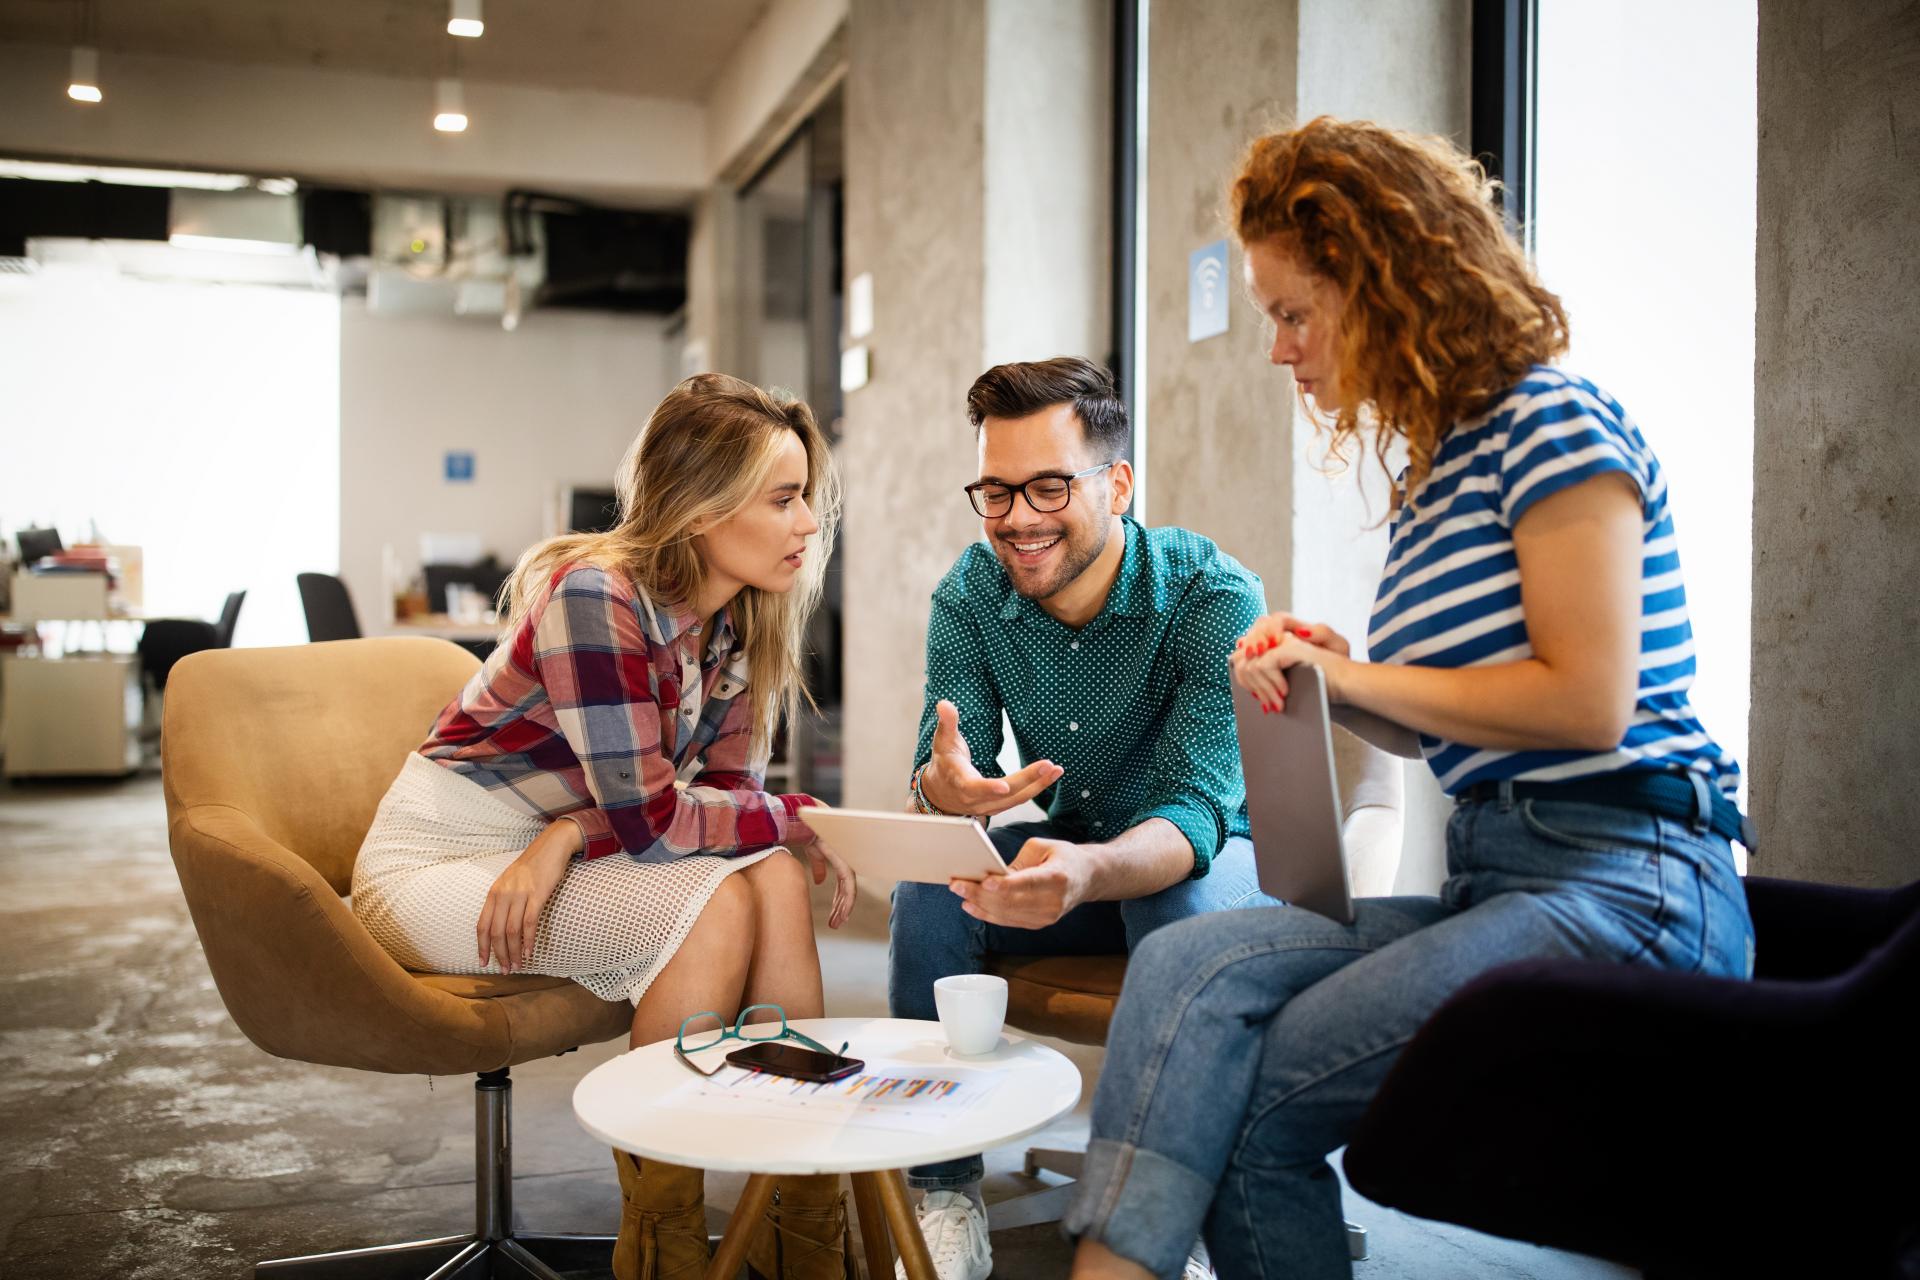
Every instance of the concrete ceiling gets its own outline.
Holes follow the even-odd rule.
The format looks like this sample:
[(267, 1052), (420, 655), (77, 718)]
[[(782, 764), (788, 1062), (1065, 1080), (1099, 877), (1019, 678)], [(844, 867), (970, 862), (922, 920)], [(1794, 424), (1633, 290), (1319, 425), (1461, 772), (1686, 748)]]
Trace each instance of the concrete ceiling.
[(735, 47), (765, 11), (770, 0), (483, 0), (484, 36), (477, 40), (451, 37), (445, 31), (449, 0), (92, 0), (0, 0), (0, 41), (57, 44), (84, 42), (83, 26), (91, 9), (92, 42), (107, 56), (116, 51), (249, 64), (281, 64), (426, 78), (457, 73), (468, 80), (699, 101)]

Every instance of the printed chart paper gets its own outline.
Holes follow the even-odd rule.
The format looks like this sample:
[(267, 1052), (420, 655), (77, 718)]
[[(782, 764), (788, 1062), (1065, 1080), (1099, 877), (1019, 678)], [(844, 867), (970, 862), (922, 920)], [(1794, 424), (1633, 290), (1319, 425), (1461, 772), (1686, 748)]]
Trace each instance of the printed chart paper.
[(946, 1124), (983, 1103), (1002, 1083), (1007, 1072), (869, 1059), (864, 1070), (842, 1080), (820, 1083), (728, 1066), (707, 1080), (689, 1080), (664, 1100), (672, 1109), (732, 1118), (767, 1118), (888, 1130), (923, 1131), (930, 1124)]

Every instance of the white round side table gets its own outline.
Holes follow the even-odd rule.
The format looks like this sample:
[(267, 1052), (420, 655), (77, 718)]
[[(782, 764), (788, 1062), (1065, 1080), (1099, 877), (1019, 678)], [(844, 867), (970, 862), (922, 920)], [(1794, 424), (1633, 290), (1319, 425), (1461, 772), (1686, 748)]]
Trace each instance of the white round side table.
[(672, 1164), (752, 1174), (709, 1266), (708, 1280), (732, 1278), (743, 1263), (751, 1230), (771, 1201), (776, 1175), (850, 1173), (870, 1280), (891, 1280), (894, 1257), (887, 1236), (898, 1246), (910, 1280), (935, 1280), (930, 1259), (909, 1204), (903, 1168), (977, 1153), (1033, 1134), (1076, 1106), (1081, 1092), (1079, 1072), (1066, 1057), (1009, 1029), (991, 1055), (951, 1056), (937, 1021), (826, 1018), (793, 1021), (790, 1026), (832, 1049), (848, 1041), (847, 1055), (905, 1065), (933, 1077), (987, 1071), (998, 1073), (991, 1097), (949, 1116), (916, 1113), (910, 1126), (876, 1127), (849, 1120), (810, 1116), (797, 1106), (787, 1118), (776, 1104), (734, 1116), (672, 1102), (697, 1076), (674, 1056), (672, 1039), (647, 1045), (605, 1062), (582, 1078), (573, 1095), (575, 1116), (587, 1133), (619, 1149)]

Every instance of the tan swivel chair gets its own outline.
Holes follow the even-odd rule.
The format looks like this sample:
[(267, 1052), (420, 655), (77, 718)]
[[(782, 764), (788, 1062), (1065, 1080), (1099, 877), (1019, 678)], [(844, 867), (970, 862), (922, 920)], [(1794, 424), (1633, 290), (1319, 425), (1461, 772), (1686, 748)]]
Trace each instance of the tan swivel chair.
[(626, 1034), (632, 1014), (625, 1002), (606, 1003), (567, 979), (533, 976), (439, 976), (408, 973), (373, 941), (346, 904), (356, 853), (383, 794), (438, 713), (476, 669), (476, 659), (450, 642), (422, 638), (378, 638), (271, 649), (211, 650), (184, 657), (171, 672), (165, 712), (163, 769), (171, 848), (193, 920), (222, 999), (244, 1034), (267, 1053), (299, 1061), (402, 1074), (476, 1073), (476, 1219), (472, 1234), (258, 1264), (257, 1277), (513, 1276), (557, 1280), (560, 1270), (610, 1266), (612, 1237), (515, 1235), (511, 1227), (510, 1066)]
[[(1127, 969), (1126, 955), (1020, 957), (990, 956), (988, 970), (1008, 980), (1007, 1022), (1030, 1033), (1091, 1045), (1104, 1045)], [(1333, 733), (1336, 771), (1341, 794), (1347, 852), (1355, 880), (1390, 885), (1399, 860), (1402, 827), (1403, 785), (1400, 761), (1337, 727)], [(1072, 1196), (1071, 1182), (994, 1205), (991, 1221), (995, 1231), (1060, 1220)], [(1042, 1169), (1078, 1179), (1084, 1168), (1084, 1152), (1031, 1148), (1025, 1153), (1024, 1174), (1034, 1178)], [(1349, 1250), (1355, 1259), (1366, 1258), (1365, 1228), (1348, 1223)]]

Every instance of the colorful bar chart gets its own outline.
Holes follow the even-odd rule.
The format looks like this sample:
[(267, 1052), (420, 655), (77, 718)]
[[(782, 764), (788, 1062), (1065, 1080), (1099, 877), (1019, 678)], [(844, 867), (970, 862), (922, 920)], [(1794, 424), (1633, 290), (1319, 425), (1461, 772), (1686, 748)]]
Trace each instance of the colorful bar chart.
[(811, 1082), (761, 1071), (727, 1067), (706, 1081), (688, 1083), (675, 1099), (675, 1104), (697, 1110), (735, 1115), (746, 1113), (789, 1119), (898, 1129), (933, 1120), (950, 1120), (985, 1099), (999, 1083), (1004, 1071), (944, 1070), (939, 1075), (925, 1074), (925, 1065), (871, 1062), (866, 1072), (832, 1082)]

